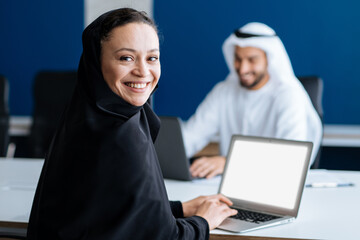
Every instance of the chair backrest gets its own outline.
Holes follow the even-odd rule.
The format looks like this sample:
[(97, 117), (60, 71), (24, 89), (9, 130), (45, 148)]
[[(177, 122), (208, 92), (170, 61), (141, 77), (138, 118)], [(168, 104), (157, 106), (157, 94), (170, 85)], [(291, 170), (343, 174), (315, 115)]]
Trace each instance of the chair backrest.
[(298, 77), (299, 81), (301, 82), (308, 94), (311, 100), (313, 105), (319, 116), (322, 122), (323, 120), (323, 109), (322, 105), (323, 89), (323, 82), (321, 78), (316, 76), (300, 76), (302, 77)]
[(41, 71), (36, 75), (33, 87), (33, 98), (34, 102), (33, 113), (33, 123), (31, 127), (28, 147), (29, 157), (40, 158), (44, 158), (51, 141), (52, 137), (55, 132), (59, 119), (66, 106), (69, 102), (73, 93), (75, 87), (77, 76), (76, 71)]
[[(313, 105), (319, 116), (322, 123), (323, 123), (323, 109), (322, 105), (323, 87), (323, 82), (321, 78), (317, 76), (300, 76), (298, 78), (307, 92), (311, 100)], [(321, 146), (320, 147), (314, 162), (311, 167), (313, 169), (319, 168), (320, 164)]]
[(9, 127), (9, 110), (8, 106), (9, 90), (9, 85), (8, 81), (6, 77), (0, 75), (0, 157), (2, 157), (6, 156), (8, 144), (9, 144), (9, 133), (8, 135)]

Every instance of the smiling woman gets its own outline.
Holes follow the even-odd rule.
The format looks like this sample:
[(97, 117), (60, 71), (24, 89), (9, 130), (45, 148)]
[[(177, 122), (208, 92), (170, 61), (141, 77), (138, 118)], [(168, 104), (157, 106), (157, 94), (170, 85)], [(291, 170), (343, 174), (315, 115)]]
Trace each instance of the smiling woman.
[(111, 11), (102, 15), (86, 28), (83, 33), (83, 53), (79, 63), (77, 85), (68, 108), (62, 117), (45, 161), (34, 199), (28, 229), (28, 239), (197, 239), (209, 239), (209, 230), (217, 227), (225, 218), (237, 212), (229, 208), (232, 203), (222, 195), (199, 197), (186, 202), (169, 202), (154, 146), (160, 125), (159, 120), (147, 102), (160, 78), (159, 43), (155, 25), (144, 13), (126, 8)]

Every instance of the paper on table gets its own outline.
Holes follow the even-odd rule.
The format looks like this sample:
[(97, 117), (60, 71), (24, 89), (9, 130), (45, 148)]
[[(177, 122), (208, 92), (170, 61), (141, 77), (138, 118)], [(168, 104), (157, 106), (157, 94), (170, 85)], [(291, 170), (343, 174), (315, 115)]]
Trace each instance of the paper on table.
[(329, 171), (325, 169), (316, 169), (310, 171), (307, 177), (305, 185), (307, 187), (314, 187), (314, 188), (318, 187), (322, 188), (331, 187), (338, 187), (353, 186), (354, 184), (333, 174)]

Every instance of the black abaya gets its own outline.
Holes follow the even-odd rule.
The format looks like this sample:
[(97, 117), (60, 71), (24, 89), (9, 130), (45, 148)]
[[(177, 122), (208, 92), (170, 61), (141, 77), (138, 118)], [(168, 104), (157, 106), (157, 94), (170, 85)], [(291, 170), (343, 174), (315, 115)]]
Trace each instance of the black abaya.
[(208, 239), (209, 229), (206, 220), (197, 216), (184, 219), (180, 202), (169, 202), (153, 144), (159, 128), (159, 120), (147, 103), (140, 107), (130, 105), (110, 90), (103, 78), (99, 64), (100, 44), (99, 33), (105, 13), (85, 29), (83, 35), (83, 52), (78, 71), (78, 82), (70, 104), (63, 115), (45, 161), (34, 199), (28, 229), (28, 239), (98, 239)]

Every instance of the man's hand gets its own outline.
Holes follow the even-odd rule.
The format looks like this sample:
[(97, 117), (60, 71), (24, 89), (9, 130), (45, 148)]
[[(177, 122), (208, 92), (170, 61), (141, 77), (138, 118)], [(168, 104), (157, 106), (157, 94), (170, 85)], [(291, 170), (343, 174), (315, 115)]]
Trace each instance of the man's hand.
[(226, 159), (222, 156), (215, 156), (211, 157), (202, 157), (195, 160), (190, 167), (190, 171), (193, 177), (198, 177), (202, 178), (205, 177), (208, 179), (213, 177), (219, 174), (223, 173), (224, 168)]

